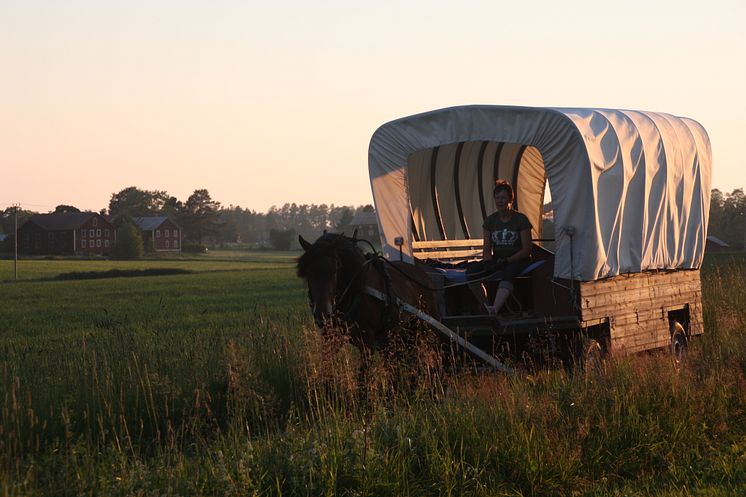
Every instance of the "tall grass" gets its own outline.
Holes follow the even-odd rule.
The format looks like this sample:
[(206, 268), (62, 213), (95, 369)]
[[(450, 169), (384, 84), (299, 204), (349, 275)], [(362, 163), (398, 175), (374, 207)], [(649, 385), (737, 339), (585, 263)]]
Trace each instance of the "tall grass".
[[(703, 274), (705, 335), (693, 343), (684, 368), (679, 372), (665, 353), (613, 359), (604, 375), (571, 377), (559, 370), (515, 377), (448, 371), (434, 357), (430, 340), (406, 344), (407, 354), (361, 356), (339, 335), (336, 342), (320, 340), (305, 306), (303, 289), (290, 269), (97, 281), (29, 283), (0, 287), (4, 300), (16, 306), (0, 338), (0, 489), (4, 495), (322, 495), (735, 495), (746, 491), (746, 268), (738, 264), (713, 267)], [(357, 368), (363, 359), (367, 365), (365, 378)]]

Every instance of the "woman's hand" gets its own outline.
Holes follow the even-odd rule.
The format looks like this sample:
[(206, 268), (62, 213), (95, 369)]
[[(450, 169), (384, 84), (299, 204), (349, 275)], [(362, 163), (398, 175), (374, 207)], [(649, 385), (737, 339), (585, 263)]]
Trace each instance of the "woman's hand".
[(519, 260), (531, 257), (532, 246), (531, 237), (531, 229), (525, 229), (520, 232), (521, 240), (521, 249), (512, 256), (515, 260)]

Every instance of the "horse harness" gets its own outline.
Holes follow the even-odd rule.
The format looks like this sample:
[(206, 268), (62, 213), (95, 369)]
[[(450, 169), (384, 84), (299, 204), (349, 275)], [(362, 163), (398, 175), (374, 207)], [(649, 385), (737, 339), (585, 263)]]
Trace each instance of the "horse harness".
[[(353, 321), (353, 316), (360, 304), (361, 296), (365, 294), (371, 296), (384, 303), (384, 311), (382, 317), (382, 327), (386, 328), (393, 314), (391, 311), (393, 307), (398, 309), (398, 302), (401, 300), (395, 294), (391, 282), (391, 278), (384, 263), (385, 261), (381, 255), (374, 253), (365, 255), (366, 260), (355, 274), (350, 279), (344, 290), (338, 296), (336, 301), (340, 303), (346, 298), (351, 289), (355, 288), (359, 279), (362, 279), (363, 283), (361, 291), (352, 291), (350, 305), (344, 313), (345, 320), (349, 321)], [(384, 291), (382, 292), (364, 284), (366, 275), (371, 265), (383, 276)]]

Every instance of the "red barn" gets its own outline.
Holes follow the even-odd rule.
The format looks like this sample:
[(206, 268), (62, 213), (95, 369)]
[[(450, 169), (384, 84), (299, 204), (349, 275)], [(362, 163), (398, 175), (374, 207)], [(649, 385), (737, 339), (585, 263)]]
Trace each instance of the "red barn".
[(95, 254), (104, 255), (110, 252), (116, 238), (114, 226), (100, 214), (93, 212), (65, 212), (63, 213), (39, 214), (33, 216), (19, 228), (19, 250), (24, 253), (40, 255), (45, 254), (59, 255), (72, 254)]
[(181, 251), (181, 228), (167, 217), (163, 216), (156, 216), (152, 217), (137, 217), (132, 219), (142, 232), (143, 241), (152, 240), (152, 246), (154, 251)]

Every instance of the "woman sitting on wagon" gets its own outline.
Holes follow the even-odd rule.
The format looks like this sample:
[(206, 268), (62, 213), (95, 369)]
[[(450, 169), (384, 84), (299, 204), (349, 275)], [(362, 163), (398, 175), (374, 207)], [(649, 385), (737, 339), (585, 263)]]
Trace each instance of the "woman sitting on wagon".
[(493, 194), (497, 211), (485, 218), (483, 225), (484, 232), (483, 261), (480, 267), (482, 274), (491, 274), (501, 270), (501, 277), (492, 307), (485, 304), (487, 312), (491, 315), (497, 315), (513, 289), (514, 280), (530, 263), (532, 243), (531, 238), (532, 225), (526, 216), (513, 209), (514, 193), (512, 186), (506, 181), (497, 179)]

